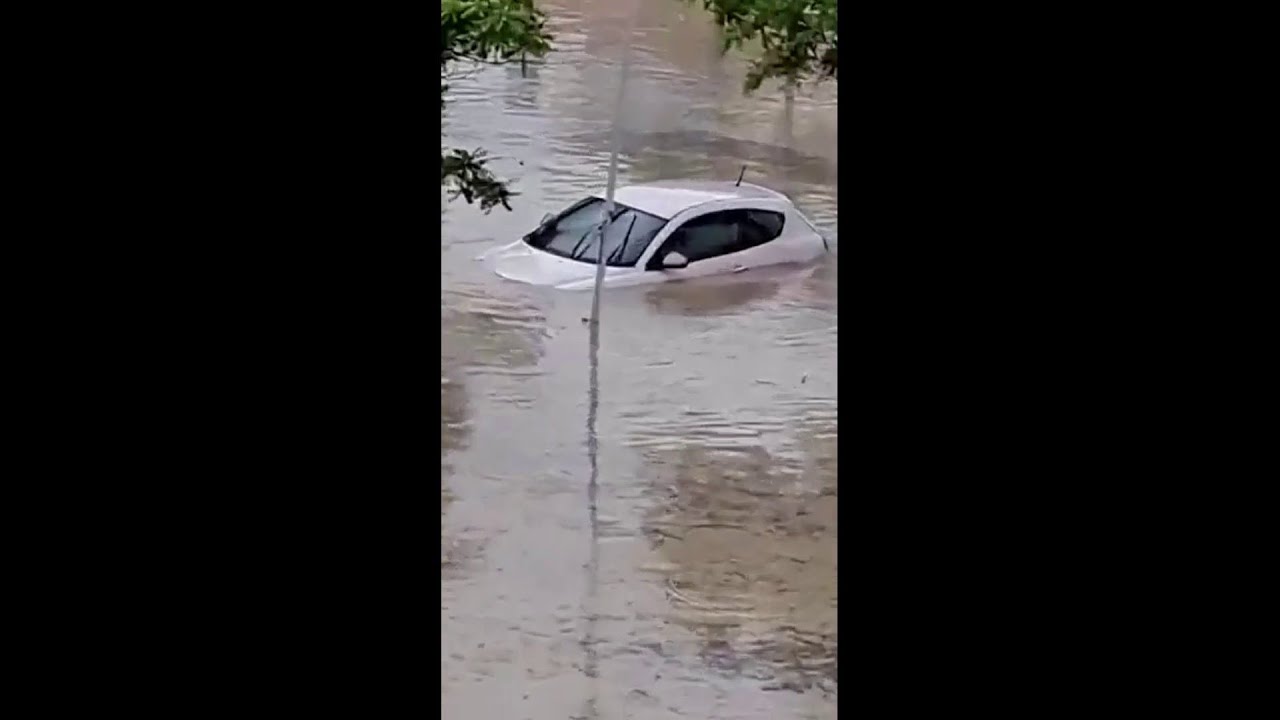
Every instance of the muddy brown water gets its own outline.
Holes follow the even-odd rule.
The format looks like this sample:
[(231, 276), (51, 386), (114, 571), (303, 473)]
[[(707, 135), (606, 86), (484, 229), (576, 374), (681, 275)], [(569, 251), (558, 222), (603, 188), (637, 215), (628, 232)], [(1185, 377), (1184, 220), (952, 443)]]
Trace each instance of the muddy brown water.
[(444, 142), (493, 152), (495, 170), (516, 182), (513, 210), (486, 214), (457, 200), (442, 213), (442, 549), (441, 644), (443, 717), (451, 720), (603, 718), (832, 718), (837, 704), (836, 389), (838, 227), (836, 223), (836, 85), (800, 89), (790, 110), (776, 85), (742, 97), (743, 62), (719, 56), (716, 32), (704, 14), (676, 0), (644, 0), (637, 16), (620, 139), (619, 183), (690, 177), (732, 179), (747, 164), (747, 179), (786, 191), (837, 243), (821, 264), (604, 293), (596, 353), (591, 353), (590, 293), (567, 293), (507, 283), (473, 257), (528, 232), (545, 212), (558, 210), (605, 183), (621, 46), (633, 6), (625, 2), (545, 2), (557, 50), (523, 75), (518, 67), (482, 67), (453, 82)]

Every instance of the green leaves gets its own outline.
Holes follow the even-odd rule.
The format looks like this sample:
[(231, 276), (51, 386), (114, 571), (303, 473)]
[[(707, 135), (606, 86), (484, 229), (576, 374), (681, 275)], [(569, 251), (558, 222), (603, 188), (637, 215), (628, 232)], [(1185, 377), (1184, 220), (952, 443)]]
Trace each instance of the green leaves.
[(485, 167), (487, 159), (483, 150), (477, 149), (471, 152), (455, 149), (441, 154), (441, 184), (449, 189), (449, 200), (461, 197), (469, 204), (479, 201), (481, 207), (486, 213), (499, 204), (507, 210), (511, 210), (509, 199), (515, 195)]
[(550, 48), (550, 36), (545, 30), (545, 15), (533, 5), (532, 0), (441, 0), (442, 72), (450, 62), (462, 60), (496, 63), (511, 61), (521, 56), (542, 57)]
[[(550, 49), (551, 36), (545, 29), (546, 16), (529, 0), (441, 0), (441, 112), (445, 111), (448, 86), (446, 81), (452, 65), (477, 63), (496, 64), (521, 61), (528, 57), (543, 57)], [(468, 203), (479, 202), (482, 209), (487, 212), (498, 205), (510, 210), (509, 200), (514, 194), (486, 168), (485, 152), (441, 149), (441, 185), (449, 188), (451, 200), (461, 197)]]
[(819, 80), (837, 75), (838, 22), (836, 0), (701, 0), (702, 5), (710, 11), (723, 32), (722, 52), (734, 48), (742, 49), (747, 42), (759, 41), (762, 52), (750, 65), (743, 92), (753, 92), (768, 78), (780, 78), (798, 83), (810, 78)]

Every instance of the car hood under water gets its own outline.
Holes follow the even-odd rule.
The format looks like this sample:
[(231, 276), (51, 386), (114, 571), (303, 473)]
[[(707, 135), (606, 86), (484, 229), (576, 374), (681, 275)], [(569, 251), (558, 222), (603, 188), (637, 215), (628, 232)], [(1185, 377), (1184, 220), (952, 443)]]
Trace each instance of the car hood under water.
[[(497, 248), (483, 255), (479, 259), (488, 263), (496, 274), (505, 279), (534, 285), (576, 290), (593, 288), (597, 264), (568, 259), (533, 248), (522, 240), (511, 244)], [(622, 277), (636, 274), (635, 268), (606, 267), (605, 272), (606, 284), (613, 284)]]

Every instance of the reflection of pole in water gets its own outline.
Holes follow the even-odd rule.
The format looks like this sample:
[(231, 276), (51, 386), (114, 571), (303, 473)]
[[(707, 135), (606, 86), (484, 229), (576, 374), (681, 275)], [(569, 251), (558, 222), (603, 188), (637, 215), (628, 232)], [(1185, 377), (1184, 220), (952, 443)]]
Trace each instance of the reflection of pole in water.
[(788, 77), (785, 82), (784, 87), (784, 132), (789, 140), (793, 134), (795, 93), (796, 89), (796, 79), (793, 77)]
[(598, 657), (596, 633), (599, 561), (598, 544), (599, 534), (597, 501), (598, 489), (598, 436), (596, 428), (599, 400), (598, 368), (599, 322), (592, 322), (589, 328), (589, 373), (587, 431), (587, 447), (589, 466), (589, 477), (587, 490), (588, 508), (591, 542), (587, 567), (587, 598), (585, 610), (584, 657), (584, 674), (590, 679), (591, 691), (586, 701), (585, 719), (594, 720), (598, 717), (597, 700)]
[[(796, 81), (795, 77), (788, 77), (784, 82), (783, 90), (784, 96), (784, 111), (782, 131), (779, 145), (787, 150), (794, 150), (794, 112)], [(783, 190), (788, 195), (794, 194), (796, 189), (793, 182), (794, 178), (794, 169), (791, 162), (782, 162), (778, 164), (782, 172)]]

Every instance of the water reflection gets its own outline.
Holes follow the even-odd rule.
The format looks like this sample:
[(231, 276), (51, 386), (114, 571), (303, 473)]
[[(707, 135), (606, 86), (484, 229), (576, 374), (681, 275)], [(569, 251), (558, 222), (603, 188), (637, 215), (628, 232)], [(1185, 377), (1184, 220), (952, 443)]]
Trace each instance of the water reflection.
[(519, 374), (534, 366), (540, 357), (543, 319), (535, 309), (517, 302), (491, 297), (478, 297), (475, 293), (452, 290), (444, 293), (441, 312), (441, 445), (442, 473), (446, 476), (452, 468), (446, 461), (451, 452), (465, 448), (470, 437), (468, 376), (478, 374)]
[(782, 281), (765, 277), (751, 277), (761, 274), (748, 272), (737, 276), (729, 276), (723, 279), (710, 279), (706, 282), (684, 282), (666, 283), (648, 292), (645, 297), (646, 303), (656, 312), (680, 316), (706, 316), (727, 315), (748, 309), (751, 304), (764, 301), (777, 296), (782, 286)]
[(487, 289), (463, 286), (445, 291), (442, 301), (441, 321), (442, 335), (442, 360), (457, 364), (466, 374), (528, 371), (538, 362), (545, 333), (545, 318), (537, 308), (514, 292), (504, 296)]
[(836, 680), (836, 433), (831, 421), (803, 421), (787, 452), (772, 452), (759, 445), (728, 445), (710, 440), (692, 441), (676, 450), (655, 450), (647, 453), (658, 501), (647, 516), (645, 531), (665, 561), (667, 590), (675, 620), (703, 638), (702, 658), (720, 672), (751, 675), (773, 686), (802, 691), (814, 688), (833, 693)]
[[(692, 159), (721, 158), (758, 162), (762, 165), (786, 167), (806, 175), (814, 182), (829, 182), (835, 178), (834, 158), (810, 155), (787, 146), (734, 137), (711, 131), (692, 129), (674, 131), (646, 132), (627, 129), (620, 133), (620, 148), (622, 152), (636, 156), (638, 162), (643, 163), (643, 158), (658, 152)], [(598, 145), (601, 141), (598, 133), (584, 133), (567, 137), (566, 140), (587, 145)]]
[[(458, 480), (451, 456), (468, 448), (473, 434), (471, 416), (476, 375), (500, 375), (526, 373), (537, 363), (541, 350), (541, 315), (534, 309), (516, 300), (488, 295), (482, 297), (464, 288), (446, 291), (442, 299), (441, 322), (441, 495), (442, 517), (448, 513), (459, 490), (450, 485)], [(480, 540), (448, 534), (442, 522), (442, 569), (457, 569), (477, 555), (483, 544)], [(511, 402), (520, 402), (519, 397), (511, 397)]]
[[(454, 356), (442, 354), (441, 381), (441, 514), (442, 518), (447, 514), (455, 496), (448, 484), (453, 468), (448, 462), (449, 453), (466, 448), (470, 434), (470, 426), (468, 422), (468, 396), (464, 375)], [(441, 570), (448, 570), (457, 566), (465, 553), (460, 545), (445, 532), (442, 523), (441, 554)]]
[[(536, 117), (540, 109), (541, 79), (539, 65), (534, 63), (527, 63), (523, 68), (518, 64), (501, 67), (507, 79), (507, 90), (501, 96), (503, 107), (515, 124), (527, 117)], [(525, 146), (536, 140), (526, 132), (518, 131), (504, 133), (504, 138), (514, 145)]]
[(443, 485), (443, 480), (450, 468), (446, 462), (449, 453), (466, 447), (470, 429), (467, 419), (468, 403), (465, 380), (458, 366), (452, 362), (442, 362), (441, 383), (441, 446), (442, 492), (447, 493), (447, 489)]

